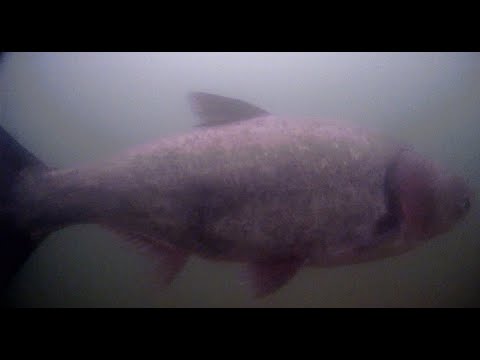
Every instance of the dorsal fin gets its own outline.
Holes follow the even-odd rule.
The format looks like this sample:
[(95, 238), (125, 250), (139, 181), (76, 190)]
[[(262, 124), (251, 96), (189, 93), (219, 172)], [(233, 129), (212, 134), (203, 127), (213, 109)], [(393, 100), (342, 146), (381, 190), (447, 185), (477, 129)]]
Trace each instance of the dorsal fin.
[(241, 100), (226, 97), (203, 92), (190, 92), (188, 98), (193, 112), (200, 120), (200, 126), (212, 126), (226, 124), (238, 121), (250, 119), (261, 116), (269, 115), (269, 112), (256, 106)]

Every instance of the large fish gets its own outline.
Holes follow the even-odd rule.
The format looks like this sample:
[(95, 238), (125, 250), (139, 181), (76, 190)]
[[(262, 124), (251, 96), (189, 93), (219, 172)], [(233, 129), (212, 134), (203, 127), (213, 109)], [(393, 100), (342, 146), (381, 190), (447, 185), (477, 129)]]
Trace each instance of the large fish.
[(109, 228), (140, 244), (146, 245), (156, 255), (162, 270), (161, 280), (167, 285), (184, 266), (189, 256), (194, 255), (217, 261), (244, 262), (255, 296), (261, 297), (275, 292), (305, 266), (332, 266), (362, 262), (402, 253), (452, 228), (469, 210), (472, 194), (465, 182), (417, 153), (409, 147), (376, 133), (332, 122), (283, 118), (240, 100), (198, 92), (189, 94), (189, 102), (202, 123), (189, 133), (168, 138), (127, 152), (116, 158), (78, 168), (62, 170), (49, 169), (8, 135), (4, 130), (0, 130), (1, 266), (4, 283), (12, 276), (42, 239), (52, 231), (77, 223), (97, 223)]

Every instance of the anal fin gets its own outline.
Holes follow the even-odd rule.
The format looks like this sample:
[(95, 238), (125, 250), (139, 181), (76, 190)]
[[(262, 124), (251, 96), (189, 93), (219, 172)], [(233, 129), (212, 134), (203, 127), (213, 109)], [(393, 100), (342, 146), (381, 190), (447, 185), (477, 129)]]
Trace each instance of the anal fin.
[(246, 272), (247, 278), (251, 285), (255, 298), (262, 298), (275, 292), (289, 282), (306, 261), (303, 259), (295, 259), (289, 259), (273, 260), (251, 263), (247, 265)]
[(141, 233), (137, 233), (127, 230), (128, 231), (109, 226), (104, 226), (107, 228), (134, 245), (140, 253), (147, 255), (152, 258), (156, 265), (155, 267), (156, 277), (160, 286), (165, 287), (169, 285), (184, 268), (188, 259), (189, 254), (181, 249), (148, 235)]
[(159, 280), (161, 286), (168, 286), (177, 276), (184, 268), (188, 259), (188, 254), (181, 250), (168, 248), (166, 247), (156, 245), (153, 250), (155, 253), (155, 260), (157, 263), (156, 267), (157, 277)]

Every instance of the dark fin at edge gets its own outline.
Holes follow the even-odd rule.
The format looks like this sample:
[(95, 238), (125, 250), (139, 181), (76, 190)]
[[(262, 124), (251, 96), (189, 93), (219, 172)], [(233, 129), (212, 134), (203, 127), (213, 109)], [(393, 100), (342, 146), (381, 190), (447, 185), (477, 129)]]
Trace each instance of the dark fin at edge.
[(212, 126), (232, 123), (234, 122), (246, 120), (262, 116), (270, 115), (270, 112), (244, 101), (237, 99), (222, 96), (203, 92), (190, 92), (188, 95), (188, 99), (193, 112), (200, 120), (200, 126)]
[(31, 229), (24, 229), (18, 226), (15, 217), (15, 205), (12, 194), (13, 189), (20, 175), (24, 170), (33, 168), (40, 171), (49, 169), (32, 154), (23, 147), (2, 128), (0, 126), (0, 291), (3, 291), (9, 284), (11, 280), (35, 249), (38, 244), (38, 239), (33, 239)]

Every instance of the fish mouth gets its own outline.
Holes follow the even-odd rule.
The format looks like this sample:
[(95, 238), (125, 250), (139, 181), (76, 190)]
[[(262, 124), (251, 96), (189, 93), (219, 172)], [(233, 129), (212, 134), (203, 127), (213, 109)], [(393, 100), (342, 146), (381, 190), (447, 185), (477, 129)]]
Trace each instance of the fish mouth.
[(467, 180), (460, 176), (453, 176), (451, 181), (447, 183), (451, 191), (451, 196), (456, 198), (455, 199), (453, 214), (455, 220), (460, 220), (466, 217), (471, 210), (472, 205), (476, 200), (476, 192), (470, 185)]
[(463, 217), (465, 217), (469, 214), (468, 213), (472, 211), (472, 205), (473, 207), (476, 200), (476, 193), (472, 188), (468, 187), (467, 192), (463, 201), (463, 204), (462, 204), (464, 211)]
[(476, 192), (463, 178), (462, 181), (464, 189), (464, 197), (462, 200), (461, 208), (462, 207), (464, 211), (464, 215), (466, 215), (469, 211), (470, 213), (473, 204), (476, 200)]

